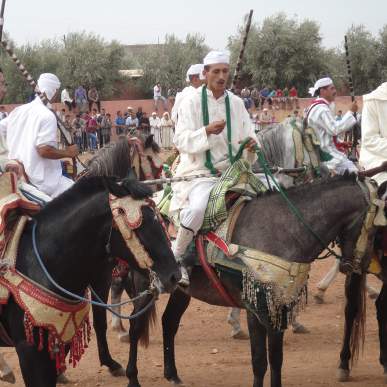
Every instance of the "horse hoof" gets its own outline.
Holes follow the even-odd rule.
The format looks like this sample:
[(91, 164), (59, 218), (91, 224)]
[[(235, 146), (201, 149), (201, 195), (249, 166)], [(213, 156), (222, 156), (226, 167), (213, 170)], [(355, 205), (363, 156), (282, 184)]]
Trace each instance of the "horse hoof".
[(6, 382), (6, 383), (15, 384), (16, 380), (14, 373), (10, 370), (10, 371), (0, 376), (0, 380)]
[(337, 378), (339, 382), (345, 382), (349, 381), (350, 377), (350, 371), (348, 370), (343, 369), (339, 368), (337, 374)]
[(166, 377), (166, 378), (172, 385), (181, 386), (179, 387), (184, 387), (185, 385), (183, 381), (177, 376), (173, 376), (175, 377)]
[(125, 333), (119, 334), (119, 341), (123, 343), (129, 343), (130, 341), (130, 337), (128, 333), (126, 331)]
[(314, 295), (314, 299), (317, 305), (318, 304), (324, 304), (324, 295), (320, 293), (318, 293)]
[(64, 373), (63, 373), (59, 375), (58, 374), (57, 380), (57, 384), (69, 384), (71, 383), (69, 379), (66, 377)]
[(232, 335), (232, 338), (236, 340), (247, 340), (249, 339), (249, 335), (243, 331), (242, 330)]
[(296, 334), (309, 334), (310, 332), (310, 330), (308, 329), (303, 325), (299, 323), (293, 325), (293, 333)]
[(126, 373), (123, 367), (120, 367), (114, 370), (109, 369), (110, 374), (114, 377), (125, 377), (126, 375)]

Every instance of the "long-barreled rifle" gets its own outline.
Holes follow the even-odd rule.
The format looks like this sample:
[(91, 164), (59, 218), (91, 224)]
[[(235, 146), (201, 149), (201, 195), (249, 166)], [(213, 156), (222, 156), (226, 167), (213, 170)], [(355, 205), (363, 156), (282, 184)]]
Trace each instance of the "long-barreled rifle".
[(3, 32), (4, 22), (4, 16), (6, 0), (2, 0), (2, 2), (0, 12), (0, 40), (1, 42)]
[[(148, 185), (171, 184), (169, 183), (192, 181), (201, 178), (213, 178), (221, 175), (220, 172), (217, 176), (210, 173), (199, 174), (186, 176), (173, 177), (169, 178), (163, 178), (150, 180), (146, 180), (141, 183)], [(293, 168), (287, 168), (273, 167), (269, 169), (272, 173), (287, 174), (294, 174), (305, 173), (305, 167)], [(255, 174), (262, 174), (265, 172), (264, 169), (255, 170)]]
[[(348, 83), (350, 91), (351, 101), (354, 102), (355, 100), (355, 93), (353, 83), (352, 69), (351, 65), (349, 49), (348, 44), (348, 38), (345, 34), (345, 53), (346, 57), (347, 75)], [(359, 143), (360, 135), (360, 128), (357, 122), (352, 129), (352, 145), (351, 150), (350, 159), (357, 162), (357, 147)], [(354, 113), (356, 119), (358, 114)]]
[[(64, 123), (57, 114), (54, 110), (47, 106), (49, 102), (46, 95), (39, 90), (35, 81), (31, 75), (27, 70), (18, 57), (17, 57), (9, 43), (4, 39), (1, 40), (1, 45), (16, 65), (19, 71), (27, 81), (41, 100), (47, 107), (55, 116), (57, 121), (58, 128), (63, 137), (67, 147), (68, 146), (73, 144), (72, 140), (71, 135), (65, 127)], [(73, 161), (73, 176), (76, 177), (77, 173), (81, 172), (86, 168), (85, 166), (78, 157), (72, 159)]]
[(235, 70), (231, 87), (231, 89), (233, 92), (235, 91), (241, 68), (243, 60), (245, 48), (246, 46), (252, 20), (253, 10), (250, 10), (247, 20), (244, 34), (240, 51)]

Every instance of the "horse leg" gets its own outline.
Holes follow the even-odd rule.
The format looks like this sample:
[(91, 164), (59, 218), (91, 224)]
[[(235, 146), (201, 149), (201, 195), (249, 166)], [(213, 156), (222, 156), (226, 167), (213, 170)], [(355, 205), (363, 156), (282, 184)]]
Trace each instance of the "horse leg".
[[(93, 324), (96, 335), (98, 351), (101, 366), (107, 366), (112, 376), (116, 377), (125, 376), (125, 372), (122, 366), (112, 358), (109, 349), (107, 339), (107, 320), (106, 309), (94, 305), (92, 306), (93, 312)], [(107, 301), (111, 282), (110, 273), (107, 269), (105, 278), (101, 278), (91, 284), (93, 289), (97, 289), (98, 295), (105, 304)], [(95, 300), (93, 295), (93, 300)]]
[(380, 363), (384, 368), (384, 373), (386, 376), (386, 383), (387, 381), (387, 310), (386, 306), (387, 298), (387, 289), (385, 284), (383, 284), (381, 291), (375, 303), (377, 311), (377, 317), (379, 329), (380, 355), (379, 359)]
[(228, 315), (227, 320), (227, 321), (232, 327), (231, 337), (238, 340), (246, 340), (248, 339), (248, 335), (242, 330), (240, 323), (240, 316), (241, 310), (238, 308), (231, 308)]
[(175, 337), (178, 330), (180, 321), (190, 302), (191, 297), (179, 289), (172, 293), (170, 297), (162, 318), (163, 336), (164, 362), (164, 377), (169, 381), (176, 385), (183, 384), (178, 375), (175, 360)]
[(55, 362), (51, 360), (47, 350), (38, 351), (37, 346), (33, 345), (33, 346), (24, 341), (19, 341), (15, 347), (18, 355), (22, 376), (26, 387), (56, 387), (57, 375)]
[(281, 371), (283, 362), (283, 341), (284, 331), (272, 331), (268, 333), (269, 360), (271, 372), (271, 387), (282, 387), (281, 375)]
[(266, 341), (267, 336), (267, 332), (266, 328), (262, 325), (254, 314), (247, 310), (247, 319), (250, 338), (251, 351), (253, 372), (254, 374), (254, 380), (253, 387), (263, 387), (264, 377), (266, 373), (267, 369), (267, 345)]
[(361, 279), (362, 277), (356, 274), (351, 275), (346, 277), (345, 286), (346, 303), (345, 312), (345, 316), (344, 337), (343, 342), (342, 349), (340, 353), (340, 362), (338, 372), (338, 381), (345, 382), (349, 380), (350, 372), (349, 362), (351, 358), (351, 347), (350, 349), (352, 331), (354, 322), (358, 311), (358, 302), (352, 302), (360, 297), (361, 283)]
[[(124, 290), (123, 280), (120, 276), (119, 278), (112, 278), (111, 289), (111, 303), (116, 304), (120, 303), (122, 295)], [(113, 330), (119, 332), (119, 338), (121, 333), (127, 333), (122, 323), (121, 319), (117, 316), (113, 314), (111, 322), (111, 326)], [(112, 308), (113, 311), (118, 314), (121, 314), (121, 307), (117, 306)]]
[(321, 281), (317, 284), (317, 287), (318, 291), (314, 296), (315, 301), (319, 304), (323, 304), (324, 302), (324, 298), (325, 292), (334, 280), (338, 274), (339, 272), (340, 261), (336, 258), (334, 264), (331, 268)]
[[(130, 345), (128, 362), (126, 370), (126, 375), (129, 380), (128, 387), (140, 387), (138, 377), (137, 358), (139, 341), (142, 340), (145, 347), (147, 347), (149, 343), (149, 324), (155, 320), (155, 305), (149, 310), (145, 312), (145, 313), (134, 319), (130, 320), (129, 339)], [(151, 301), (151, 297), (148, 296), (135, 302), (132, 314), (136, 314), (146, 306)]]

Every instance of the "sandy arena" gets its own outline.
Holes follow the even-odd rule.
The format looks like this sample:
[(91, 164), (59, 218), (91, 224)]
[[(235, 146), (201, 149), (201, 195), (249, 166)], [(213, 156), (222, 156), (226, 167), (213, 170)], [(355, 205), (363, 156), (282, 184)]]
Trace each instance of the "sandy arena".
[[(378, 363), (378, 348), (377, 325), (373, 301), (368, 300), (367, 338), (364, 353), (353, 371), (350, 383), (340, 383), (335, 380), (342, 334), (344, 301), (343, 290), (344, 276), (340, 275), (332, 287), (327, 292), (325, 305), (316, 305), (311, 296), (316, 288), (315, 284), (328, 269), (332, 263), (332, 259), (314, 264), (309, 285), (310, 300), (306, 311), (301, 314), (300, 321), (310, 329), (312, 333), (305, 335), (295, 335), (289, 330), (285, 336), (283, 379), (284, 386), (302, 387), (317, 386), (331, 387), (335, 386), (358, 387), (368, 386), (377, 387), (385, 386), (382, 367)], [(180, 375), (187, 387), (251, 387), (253, 378), (250, 360), (249, 341), (237, 341), (230, 338), (230, 328), (226, 321), (227, 308), (215, 307), (193, 300), (182, 321), (176, 344), (177, 364)], [(78, 367), (67, 372), (74, 386), (87, 387), (104, 386), (115, 387), (127, 387), (127, 378), (112, 378), (106, 368), (100, 367), (97, 353), (95, 335), (93, 335), (91, 345)], [(160, 319), (152, 335), (150, 347), (146, 350), (141, 348), (139, 352), (139, 369), (140, 381), (143, 387), (159, 387), (172, 385), (163, 378), (163, 362), (161, 324)], [(109, 342), (113, 357), (124, 366), (128, 358), (128, 344), (119, 343), (116, 333), (109, 330)], [(16, 372), (17, 381), (16, 386), (23, 386), (16, 355), (13, 349), (4, 349), (3, 353)], [(163, 295), (157, 305), (159, 317), (162, 313), (167, 297)], [(379, 286), (375, 278), (370, 278), (370, 283), (375, 286)], [(269, 372), (264, 386), (269, 386)]]

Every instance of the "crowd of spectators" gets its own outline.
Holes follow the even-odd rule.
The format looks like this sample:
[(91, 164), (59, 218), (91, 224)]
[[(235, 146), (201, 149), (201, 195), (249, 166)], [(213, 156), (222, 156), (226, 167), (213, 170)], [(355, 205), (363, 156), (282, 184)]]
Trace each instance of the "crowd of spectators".
[(265, 86), (261, 89), (254, 87), (245, 87), (238, 93), (244, 102), (246, 109), (250, 111), (252, 109), (262, 110), (266, 107), (270, 110), (288, 110), (299, 109), (298, 98), (298, 91), (294, 85), (290, 89), (286, 87), (282, 89), (276, 87), (272, 88)]

